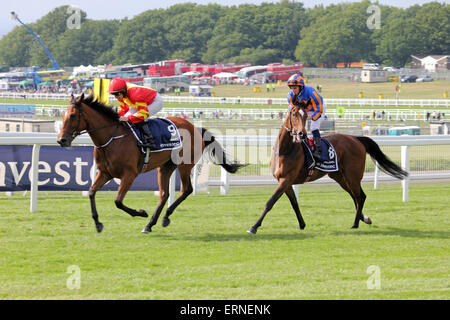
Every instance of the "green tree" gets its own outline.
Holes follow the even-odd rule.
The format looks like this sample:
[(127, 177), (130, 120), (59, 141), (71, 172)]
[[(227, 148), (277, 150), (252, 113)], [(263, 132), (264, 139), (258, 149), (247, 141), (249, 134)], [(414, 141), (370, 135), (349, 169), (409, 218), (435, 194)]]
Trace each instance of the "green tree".
[(164, 23), (164, 28), (166, 31), (167, 49), (170, 54), (171, 58), (177, 59), (181, 58), (189, 62), (196, 62), (201, 61), (202, 55), (206, 52), (207, 42), (212, 36), (212, 32), (217, 20), (223, 16), (226, 9), (222, 6), (215, 4), (210, 4), (206, 6), (190, 3), (186, 4), (175, 5), (167, 9), (166, 15), (168, 16)]
[(386, 9), (382, 15), (382, 27), (374, 33), (373, 40), (376, 46), (375, 53), (384, 64), (393, 65), (397, 67), (402, 67), (411, 60), (411, 55), (418, 54), (447, 54), (450, 50), (449, 36), (450, 32), (450, 26), (449, 22), (450, 12), (450, 6), (433, 2), (420, 6), (416, 5), (406, 9), (402, 9), (390, 7)]
[(355, 61), (359, 61), (367, 56), (372, 48), (371, 33), (367, 25), (367, 16), (366, 11), (371, 2), (364, 1), (360, 3), (349, 4), (347, 3), (334, 6), (326, 11), (325, 15), (321, 16), (307, 27), (302, 29), (300, 33), (301, 38), (298, 43), (295, 53), (297, 59), (304, 62), (315, 64), (323, 63), (330, 67), (334, 66), (339, 62), (349, 63)]
[(436, 2), (431, 2), (421, 6), (413, 20), (419, 30), (419, 48), (417, 53), (422, 54), (436, 54), (441, 55), (450, 53), (450, 5)]
[(12, 67), (28, 66), (30, 58), (30, 48), (35, 38), (29, 33), (25, 27), (15, 27), (13, 30), (0, 39), (0, 60), (1, 64)]
[(230, 58), (238, 55), (242, 49), (256, 47), (259, 41), (260, 32), (253, 23), (256, 9), (256, 5), (243, 5), (238, 8), (233, 6), (228, 13), (218, 20), (213, 31), (212, 37), (207, 44), (207, 50), (202, 58), (204, 62), (209, 63), (221, 62), (226, 61)]
[(243, 61), (243, 57), (251, 58), (252, 63), (261, 59), (262, 51), (266, 57), (277, 56), (276, 60), (280, 61), (284, 58), (294, 59), (294, 52), (299, 36), (298, 34), (305, 19), (305, 12), (303, 4), (284, 0), (277, 4), (269, 3), (264, 3), (259, 6), (253, 5), (242, 5), (238, 7), (231, 7), (227, 14), (218, 20), (213, 31), (213, 34), (207, 45), (207, 50), (202, 59), (207, 63), (211, 63), (223, 61)]
[(112, 62), (106, 53), (112, 49), (114, 39), (117, 33), (121, 23), (117, 20), (101, 20), (97, 21), (91, 20), (86, 20), (80, 25), (80, 29), (68, 29), (58, 38), (59, 44), (57, 50), (55, 50), (59, 63), (68, 66), (73, 66), (95, 64), (108, 64)]
[(114, 44), (111, 52), (114, 58), (113, 63), (118, 64), (130, 63), (134, 64), (143, 63), (154, 61), (163, 60), (171, 54), (167, 50), (167, 41), (164, 26), (164, 22), (167, 17), (163, 9), (158, 10), (148, 10), (130, 20), (123, 21), (114, 40)]

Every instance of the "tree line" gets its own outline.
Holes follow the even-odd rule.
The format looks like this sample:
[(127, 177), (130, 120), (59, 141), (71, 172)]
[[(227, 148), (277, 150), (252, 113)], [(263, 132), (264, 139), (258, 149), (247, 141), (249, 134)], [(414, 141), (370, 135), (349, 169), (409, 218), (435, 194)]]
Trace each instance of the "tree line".
[[(173, 59), (183, 59), (187, 62), (216, 63), (250, 63), (254, 65), (275, 62), (291, 63), (297, 61), (316, 66), (322, 64), (332, 67), (339, 62), (367, 61), (402, 67), (409, 62), (411, 54), (450, 54), (450, 4), (435, 2), (403, 8), (374, 4), (367, 0), (355, 3), (343, 3), (326, 6), (321, 5), (306, 9), (303, 3), (290, 0), (282, 0), (278, 3), (246, 4), (235, 6), (225, 6), (217, 4), (199, 5), (192, 3), (178, 4), (165, 9), (148, 10), (130, 19), (116, 20), (89, 20), (85, 11), (78, 11), (78, 24), (72, 27), (67, 23), (74, 11), (67, 6), (59, 6), (34, 23), (27, 24), (41, 39), (61, 66), (112, 64), (138, 64)], [(20, 24), (0, 39), (0, 65), (12, 67), (31, 66), (51, 67), (51, 62), (34, 37)]]

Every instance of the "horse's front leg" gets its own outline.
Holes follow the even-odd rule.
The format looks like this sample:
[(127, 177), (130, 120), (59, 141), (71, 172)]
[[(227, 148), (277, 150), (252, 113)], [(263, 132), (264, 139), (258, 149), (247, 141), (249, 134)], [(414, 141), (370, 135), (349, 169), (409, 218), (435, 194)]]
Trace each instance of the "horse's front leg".
[(306, 225), (304, 221), (299, 208), (297, 199), (293, 188), (290, 185), (285, 192), (289, 199), (292, 207), (294, 209), (297, 219), (298, 220), (300, 229), (302, 230), (304, 229)]
[(111, 179), (110, 175), (99, 170), (93, 184), (89, 190), (89, 196), (91, 208), (91, 211), (92, 217), (95, 223), (96, 227), (98, 233), (102, 232), (103, 228), (103, 224), (99, 222), (98, 217), (97, 208), (96, 210), (95, 196), (96, 192), (106, 183)]
[(121, 182), (119, 186), (115, 201), (116, 207), (126, 212), (133, 217), (138, 216), (144, 217), (148, 217), (148, 215), (146, 211), (142, 209), (138, 211), (128, 207), (123, 204), (123, 200), (126, 194), (130, 188), (133, 182), (137, 175), (132, 173), (131, 173), (126, 172), (121, 178)]
[(272, 196), (266, 204), (265, 208), (262, 214), (258, 220), (255, 225), (248, 229), (247, 232), (252, 234), (256, 234), (257, 230), (261, 225), (263, 220), (267, 213), (271, 210), (273, 206), (278, 200), (284, 192), (286, 192), (287, 188), (291, 186), (293, 184), (285, 179), (280, 179), (277, 187), (273, 195)]

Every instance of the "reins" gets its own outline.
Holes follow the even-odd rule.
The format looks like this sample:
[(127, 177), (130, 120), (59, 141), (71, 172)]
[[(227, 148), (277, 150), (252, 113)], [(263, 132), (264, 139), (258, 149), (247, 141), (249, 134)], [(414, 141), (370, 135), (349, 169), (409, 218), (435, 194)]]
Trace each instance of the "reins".
[[(114, 136), (115, 133), (118, 129), (120, 122), (116, 122), (96, 128), (90, 130), (86, 130), (80, 131), (78, 129), (80, 125), (81, 121), (82, 111), (82, 107), (80, 103), (80, 105), (74, 104), (73, 106), (79, 111), (78, 116), (78, 120), (77, 129), (73, 132), (72, 137), (74, 138), (80, 135), (87, 134), (106, 128), (116, 125), (116, 129), (115, 129), (114, 133), (106, 143), (100, 146), (96, 146), (94, 143), (95, 148), (99, 149), (107, 146), (113, 141), (124, 137), (128, 135), (129, 134), (125, 134), (118, 136)], [(83, 114), (83, 117), (86, 123), (88, 123), (86, 119)]]

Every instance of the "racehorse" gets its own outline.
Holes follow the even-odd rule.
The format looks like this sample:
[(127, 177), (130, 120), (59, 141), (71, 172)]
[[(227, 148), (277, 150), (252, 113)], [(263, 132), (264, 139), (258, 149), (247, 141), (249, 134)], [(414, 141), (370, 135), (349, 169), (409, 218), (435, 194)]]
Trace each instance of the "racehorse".
[(115, 200), (115, 206), (133, 216), (148, 217), (147, 212), (142, 209), (137, 211), (124, 205), (123, 201), (126, 194), (136, 177), (142, 173), (158, 168), (159, 202), (149, 222), (141, 232), (146, 233), (151, 232), (152, 227), (156, 224), (160, 214), (169, 196), (169, 183), (170, 177), (174, 170), (178, 168), (182, 185), (179, 197), (167, 209), (163, 218), (162, 226), (167, 227), (170, 223), (169, 217), (180, 203), (186, 199), (193, 191), (190, 175), (191, 170), (201, 157), (204, 151), (208, 146), (214, 161), (230, 173), (235, 173), (243, 165), (228, 161), (226, 153), (224, 149), (210, 132), (203, 128), (196, 128), (188, 121), (178, 117), (167, 117), (178, 128), (182, 141), (182, 147), (174, 153), (170, 150), (158, 152), (152, 152), (148, 165), (144, 165), (144, 156), (137, 144), (137, 140), (132, 133), (130, 126), (123, 122), (119, 122), (119, 115), (110, 107), (100, 102), (96, 101), (92, 95), (85, 98), (83, 93), (80, 97), (76, 98), (72, 95), (70, 99), (70, 103), (63, 116), (63, 123), (57, 141), (62, 147), (70, 147), (74, 138), (83, 133), (89, 134), (95, 146), (94, 151), (94, 157), (98, 170), (95, 180), (89, 190), (89, 195), (92, 217), (95, 223), (96, 229), (99, 233), (105, 228), (99, 220), (95, 200), (96, 192), (109, 181), (114, 178), (120, 178), (120, 183)]
[(353, 200), (356, 210), (356, 216), (352, 228), (358, 228), (360, 220), (368, 224), (372, 223), (371, 219), (362, 212), (366, 196), (361, 186), (361, 181), (365, 170), (366, 152), (370, 155), (386, 173), (398, 179), (403, 179), (409, 175), (393, 162), (382, 152), (377, 143), (368, 137), (339, 134), (330, 134), (322, 137), (331, 143), (335, 150), (338, 160), (338, 171), (332, 172), (325, 172), (315, 169), (311, 173), (305, 165), (305, 153), (301, 144), (307, 137), (306, 128), (307, 113), (303, 105), (295, 105), (289, 112), (278, 135), (272, 154), (270, 167), (273, 175), (278, 181), (278, 185), (274, 193), (268, 201), (262, 214), (255, 224), (246, 231), (254, 235), (262, 223), (263, 219), (284, 192), (288, 197), (296, 215), (300, 228), (304, 229), (306, 225), (301, 214), (292, 184), (302, 184), (308, 181), (313, 181), (321, 178), (327, 174), (349, 193)]

